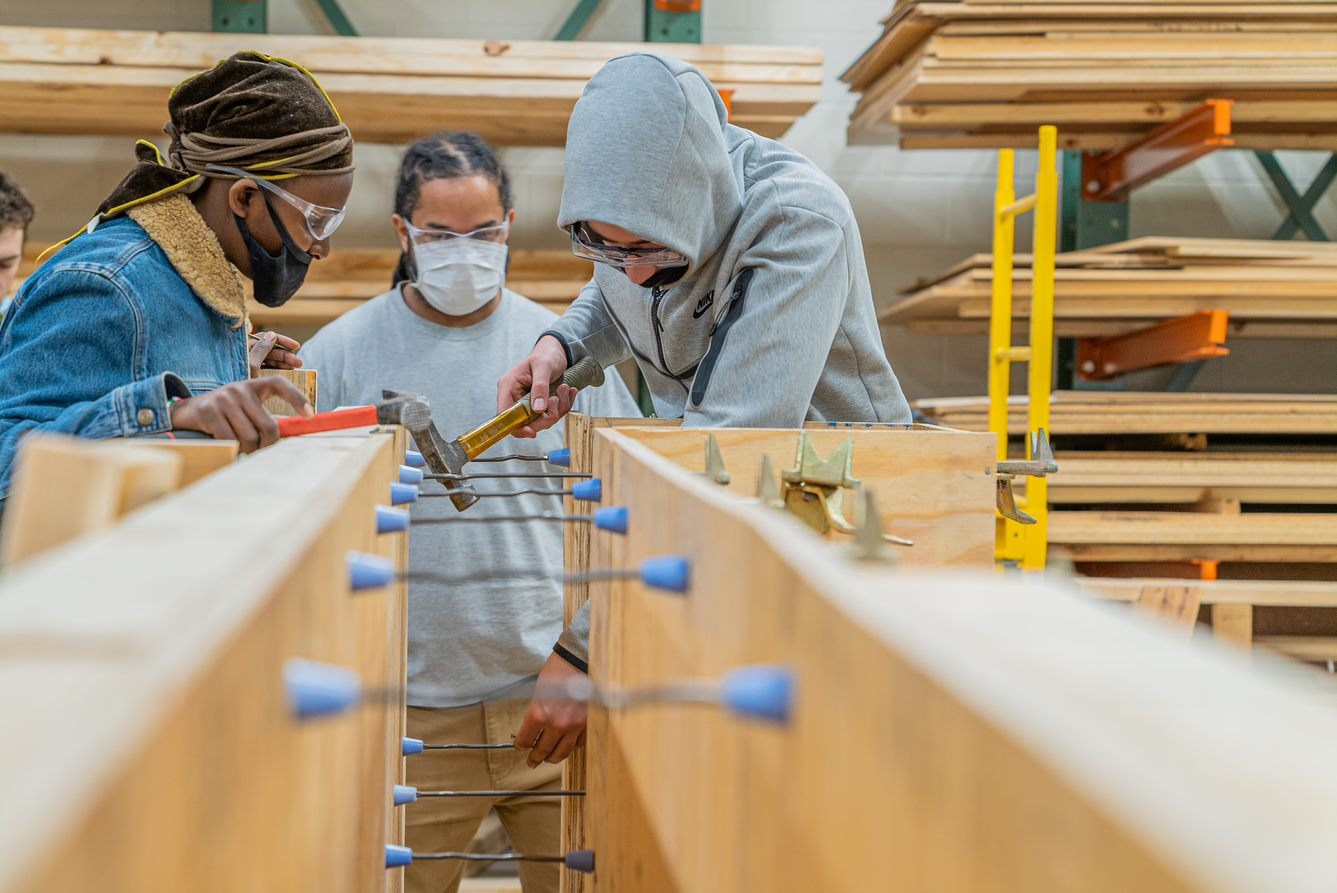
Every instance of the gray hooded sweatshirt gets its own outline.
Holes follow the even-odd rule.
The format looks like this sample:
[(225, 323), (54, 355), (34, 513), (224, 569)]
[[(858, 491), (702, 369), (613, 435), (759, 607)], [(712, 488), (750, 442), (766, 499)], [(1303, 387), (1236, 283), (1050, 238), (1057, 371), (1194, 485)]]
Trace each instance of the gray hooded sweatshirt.
[(683, 419), (686, 426), (799, 427), (806, 420), (909, 423), (911, 413), (882, 347), (857, 224), (844, 192), (808, 159), (779, 143), (727, 123), (724, 103), (706, 77), (686, 62), (649, 53), (635, 53), (611, 59), (587, 85), (570, 118), (559, 226), (599, 220), (680, 252), (691, 261), (685, 275), (672, 285), (652, 290), (635, 285), (617, 268), (597, 264), (594, 279), (550, 332), (563, 343), (572, 361), (588, 355), (607, 366), (633, 355), (649, 386), (658, 417)]
[[(649, 53), (634, 53), (611, 59), (588, 83), (570, 118), (559, 226), (599, 220), (675, 250), (691, 261), (685, 275), (671, 286), (649, 289), (635, 285), (617, 268), (596, 264), (594, 279), (548, 332), (562, 342), (571, 362), (590, 355), (606, 366), (633, 356), (648, 383), (658, 417), (683, 419), (686, 426), (800, 427), (805, 420), (910, 423), (910, 411), (882, 346), (857, 223), (843, 191), (808, 159), (783, 145), (727, 123), (727, 109), (702, 72), (681, 60)], [(582, 610), (559, 641), (559, 654), (587, 661), (588, 613)]]

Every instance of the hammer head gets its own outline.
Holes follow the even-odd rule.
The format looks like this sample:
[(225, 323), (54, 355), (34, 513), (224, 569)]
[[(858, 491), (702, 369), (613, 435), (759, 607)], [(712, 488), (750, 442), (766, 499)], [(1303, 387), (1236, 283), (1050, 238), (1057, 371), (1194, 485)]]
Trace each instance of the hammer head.
[[(429, 403), (424, 396), (390, 390), (382, 390), (383, 402), (377, 405), (378, 421), (383, 424), (399, 424), (406, 428), (412, 436), (418, 450), (433, 473), (458, 475), (463, 474), (468, 457), (457, 441), (444, 441), (431, 419)], [(456, 509), (462, 512), (476, 503), (479, 498), (470, 483), (454, 480), (451, 487), (444, 484)]]

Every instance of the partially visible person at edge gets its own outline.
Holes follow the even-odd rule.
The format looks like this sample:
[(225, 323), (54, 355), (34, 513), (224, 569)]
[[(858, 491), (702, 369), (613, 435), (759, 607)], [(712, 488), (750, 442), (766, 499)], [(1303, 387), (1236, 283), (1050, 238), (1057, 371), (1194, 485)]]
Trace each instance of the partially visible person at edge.
[(11, 303), (10, 293), (21, 264), (28, 231), (34, 217), (34, 209), (24, 190), (10, 175), (0, 170), (0, 320), (3, 318)]
[(311, 261), (328, 256), (330, 236), (342, 220), (353, 181), (352, 137), (323, 90), (307, 71), (293, 62), (242, 51), (175, 86), (168, 99), (170, 145), (165, 159), (147, 140), (137, 143), (137, 163), (82, 230), (25, 281), (0, 327), (0, 504), (8, 494), (20, 438), (37, 430), (93, 438), (130, 437), (186, 429), (236, 441), (248, 452), (278, 440), (276, 421), (262, 406), (266, 397), (281, 397), (305, 415), (315, 411), (293, 385), (278, 378), (254, 378), (261, 364), (296, 367), (296, 343), (267, 332), (249, 341), (242, 275), (252, 280), (255, 299), (270, 307), (283, 305), (301, 285)]
[[(881, 343), (858, 226), (846, 195), (813, 162), (784, 145), (728, 123), (726, 107), (702, 72), (681, 60), (640, 51), (612, 59), (588, 83), (569, 120), (559, 226), (568, 231), (575, 254), (596, 261), (595, 278), (519, 364), (499, 380), (497, 404), (504, 407), (532, 389), (534, 407), (545, 414), (519, 436), (532, 436), (570, 409), (569, 393), (547, 386), (571, 364), (589, 356), (606, 366), (634, 357), (649, 387), (657, 416), (682, 419), (685, 426), (798, 427), (808, 420), (909, 424), (912, 415)], [(550, 686), (557, 691), (588, 662), (588, 605), (560, 637), (557, 654), (575, 659), (547, 665), (521, 736), (542, 728), (561, 740), (584, 727), (585, 711), (578, 705), (542, 696)], [(542, 738), (535, 751), (546, 757)]]
[[(300, 355), (320, 374), (320, 409), (377, 401), (384, 387), (426, 395), (439, 426), (464, 431), (492, 416), (495, 379), (557, 319), (554, 313), (506, 287), (509, 236), (515, 217), (510, 179), (494, 151), (473, 132), (443, 132), (420, 139), (408, 148), (401, 163), (392, 219), (403, 251), (392, 288), (326, 326), (303, 347)], [(563, 586), (552, 577), (523, 583), (496, 577), (499, 555), (535, 568), (562, 565), (564, 525), (539, 519), (500, 524), (439, 524), (459, 515), (447, 499), (435, 499), (415, 506), (409, 552), (410, 570), (430, 572), (443, 568), (470, 582), (451, 584), (415, 581), (409, 585), (407, 734), (425, 741), (532, 745), (537, 734), (524, 738), (518, 734), (535, 680), (563, 628)], [(560, 840), (560, 801), (550, 796), (427, 798), (407, 813), (406, 842), (415, 852), (465, 851), (490, 809), (495, 809), (515, 849), (521, 852), (557, 853)], [(407, 763), (408, 783), (423, 790), (556, 790), (561, 784), (557, 761), (576, 746), (579, 734), (556, 741), (546, 764), (515, 750), (421, 757)], [(597, 417), (640, 415), (620, 376), (611, 373), (604, 386), (577, 395), (576, 409)], [(415, 862), (404, 878), (408, 893), (454, 893), (460, 884), (462, 862), (444, 860)], [(532, 493), (508, 499), (482, 499), (469, 517), (533, 516), (563, 511), (560, 496)], [(520, 880), (525, 893), (557, 893), (560, 871), (556, 864), (521, 863)], [(561, 425), (543, 431), (528, 452), (539, 456), (563, 447)], [(512, 460), (489, 466), (488, 471), (534, 471), (534, 463)], [(482, 493), (517, 489), (513, 481), (483, 482)], [(506, 440), (487, 455), (517, 452), (513, 441)]]

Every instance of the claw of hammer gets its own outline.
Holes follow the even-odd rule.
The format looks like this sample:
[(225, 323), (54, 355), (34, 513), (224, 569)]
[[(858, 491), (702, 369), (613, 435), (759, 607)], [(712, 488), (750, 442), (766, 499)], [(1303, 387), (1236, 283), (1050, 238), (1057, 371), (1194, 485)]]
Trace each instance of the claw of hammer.
[[(431, 418), (430, 406), (425, 397), (407, 392), (382, 390), (383, 402), (377, 405), (378, 421), (383, 424), (400, 424), (409, 431), (428, 468), (435, 474), (459, 475), (469, 458), (456, 441), (447, 442), (443, 439)], [(468, 483), (460, 483), (452, 489), (451, 500), (457, 511), (464, 511), (476, 503), (479, 497)]]

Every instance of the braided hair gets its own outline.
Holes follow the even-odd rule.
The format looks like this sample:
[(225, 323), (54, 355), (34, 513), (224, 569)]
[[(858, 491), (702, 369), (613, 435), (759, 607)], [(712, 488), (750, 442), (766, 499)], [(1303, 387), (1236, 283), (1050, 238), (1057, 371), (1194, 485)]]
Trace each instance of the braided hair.
[[(464, 131), (441, 131), (415, 141), (408, 147), (401, 162), (394, 202), (394, 212), (407, 221), (418, 207), (423, 184), (429, 180), (482, 176), (496, 185), (504, 212), (509, 213), (514, 206), (509, 174), (502, 165), (495, 150), (476, 133)], [(402, 252), (392, 277), (392, 288), (404, 281), (412, 281), (417, 275), (408, 252)]]

